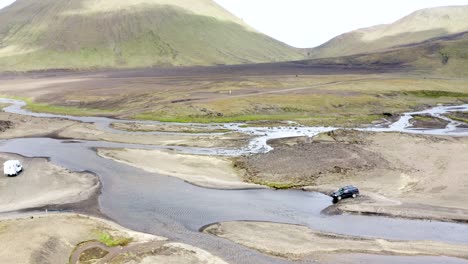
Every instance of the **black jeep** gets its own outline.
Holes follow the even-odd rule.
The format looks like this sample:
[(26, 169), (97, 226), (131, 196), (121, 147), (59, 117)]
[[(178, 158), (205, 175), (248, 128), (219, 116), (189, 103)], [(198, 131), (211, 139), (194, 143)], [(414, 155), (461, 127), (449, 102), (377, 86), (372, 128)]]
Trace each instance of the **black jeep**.
[(346, 186), (336, 191), (331, 193), (330, 196), (332, 197), (334, 202), (337, 202), (345, 198), (356, 198), (359, 194), (359, 190), (357, 187), (353, 186)]

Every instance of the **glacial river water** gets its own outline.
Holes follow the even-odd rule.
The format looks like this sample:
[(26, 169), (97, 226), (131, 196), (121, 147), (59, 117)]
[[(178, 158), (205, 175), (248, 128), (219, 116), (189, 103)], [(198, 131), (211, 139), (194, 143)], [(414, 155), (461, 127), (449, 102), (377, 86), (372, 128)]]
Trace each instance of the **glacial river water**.
[[(342, 234), (403, 240), (430, 240), (468, 244), (468, 225), (430, 221), (409, 220), (369, 216), (345, 215), (330, 216), (321, 214), (322, 210), (331, 205), (331, 198), (318, 193), (290, 190), (278, 191), (265, 189), (251, 190), (217, 190), (198, 187), (175, 178), (150, 173), (110, 160), (99, 157), (93, 149), (101, 147), (112, 148), (143, 148), (150, 149), (163, 147), (92, 141), (70, 141), (45, 138), (21, 138), (0, 141), (0, 152), (9, 152), (31, 157), (50, 157), (52, 162), (74, 171), (92, 171), (98, 175), (102, 183), (102, 192), (99, 198), (100, 211), (122, 225), (135, 230), (164, 236), (177, 241), (197, 246), (223, 258), (230, 263), (289, 263), (284, 260), (267, 256), (219, 238), (197, 232), (200, 228), (208, 224), (224, 221), (245, 220), (270, 221), (305, 225), (317, 230)], [(315, 127), (277, 128), (246, 128), (239, 124), (223, 124), (222, 127), (238, 132), (248, 133), (257, 136), (243, 149), (210, 149), (178, 147), (174, 149), (184, 152), (223, 155), (234, 155), (263, 152), (271, 149), (266, 143), (267, 139), (295, 136), (313, 136), (320, 132), (333, 130), (335, 128)], [(459, 127), (460, 123), (451, 120), (446, 129), (430, 130), (416, 130), (409, 127), (408, 119), (415, 113), (407, 113), (397, 122), (386, 127), (364, 128), (373, 131), (394, 131), (461, 136), (468, 136), (468, 129)], [(52, 118), (64, 118), (84, 122), (95, 123), (99, 128), (114, 133), (142, 133), (118, 131), (108, 127), (112, 122), (135, 122), (96, 117), (75, 117), (58, 115), (31, 113), (22, 109), (24, 102), (4, 99), (0, 103), (7, 102), (13, 104), (4, 111), (18, 114)], [(447, 258), (394, 257), (394, 260), (417, 263), (468, 263), (462, 260)], [(454, 107), (439, 107), (422, 112), (438, 115), (448, 111), (468, 111), (468, 105)], [(203, 127), (218, 125), (192, 124)]]

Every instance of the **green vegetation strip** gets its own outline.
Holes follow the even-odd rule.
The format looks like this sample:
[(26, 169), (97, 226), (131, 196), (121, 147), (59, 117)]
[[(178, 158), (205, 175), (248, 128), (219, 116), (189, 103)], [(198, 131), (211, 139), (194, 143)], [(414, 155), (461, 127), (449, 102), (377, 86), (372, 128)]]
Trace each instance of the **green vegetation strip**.
[(285, 126), (286, 124), (277, 122), (288, 121), (294, 121), (302, 125), (313, 126), (334, 126), (353, 127), (357, 125), (368, 124), (382, 119), (386, 116), (380, 114), (362, 115), (350, 115), (318, 116), (313, 115), (312, 113), (308, 114), (301, 113), (285, 115), (242, 115), (219, 117), (191, 116), (169, 117), (154, 115), (150, 113), (134, 115), (132, 119), (165, 122), (190, 123), (238, 123), (251, 122), (242, 126), (245, 127), (260, 127)]
[(445, 91), (424, 90), (423, 90), (420, 90), (416, 91), (409, 91), (403, 92), (403, 94), (408, 95), (419, 97), (430, 98), (451, 97), (454, 98), (468, 98), (468, 93), (453, 92)]
[[(329, 126), (352, 127), (372, 123), (386, 117), (382, 113), (399, 113), (414, 110), (423, 105), (435, 105), (439, 103), (452, 103), (464, 101), (468, 98), (468, 93), (460, 92), (456, 90), (435, 90), (423, 89), (407, 91), (392, 89), (389, 93), (367, 94), (356, 96), (320, 95), (282, 96), (273, 96), (265, 97), (262, 103), (247, 98), (215, 101), (200, 105), (194, 104), (158, 105), (144, 113), (137, 113), (129, 116), (133, 119), (183, 123), (224, 123), (251, 122), (246, 126), (258, 126), (258, 122), (277, 123), (283, 121), (295, 121), (301, 125), (314, 126)], [(27, 103), (26, 109), (36, 112), (60, 114), (78, 116), (86, 116), (119, 115), (123, 117), (128, 113), (132, 113), (132, 107), (123, 105), (118, 109), (94, 109), (66, 106), (58, 106), (35, 102), (29, 98), (20, 98), (8, 96), (3, 96), (8, 98), (21, 99)], [(187, 133), (198, 133), (201, 131), (183, 131)]]
[(438, 119), (431, 116), (417, 115), (416, 115), (412, 117), (414, 118), (412, 119), (419, 121), (433, 121)]
[(98, 235), (98, 241), (104, 244), (109, 247), (124, 246), (125, 246), (132, 242), (133, 240), (132, 238), (122, 237), (115, 237), (106, 232), (99, 232)]
[(228, 123), (237, 122), (260, 121), (276, 121), (296, 119), (299, 117), (305, 118), (303, 115), (252, 115), (246, 114), (247, 115), (224, 116), (220, 117), (206, 116), (176, 116), (172, 117), (168, 116), (160, 116), (156, 114), (152, 113), (135, 114), (134, 118), (140, 120), (145, 120), (166, 122), (189, 123)]
[(90, 109), (64, 106), (57, 106), (45, 104), (38, 103), (28, 102), (26, 107), (24, 108), (33, 112), (42, 113), (49, 113), (66, 115), (77, 116), (89, 116), (101, 114), (106, 113), (111, 113), (111, 111), (107, 110)]
[(453, 120), (461, 122), (468, 123), (468, 114), (467, 112), (466, 117), (464, 117), (458, 116), (454, 114), (446, 114), (445, 116)]
[(92, 109), (75, 107), (65, 106), (59, 106), (48, 104), (34, 102), (33, 99), (30, 98), (15, 96), (1, 94), (0, 97), (3, 98), (8, 98), (10, 99), (24, 101), (27, 105), (23, 108), (32, 112), (41, 113), (46, 113), (66, 115), (75, 116), (89, 116), (107, 114), (116, 114), (116, 112), (111, 110), (99, 109)]
[(275, 182), (263, 181), (261, 182), (253, 182), (260, 185), (268, 186), (266, 187), (272, 188), (277, 190), (290, 189), (302, 187), (304, 186), (292, 183), (285, 183)]

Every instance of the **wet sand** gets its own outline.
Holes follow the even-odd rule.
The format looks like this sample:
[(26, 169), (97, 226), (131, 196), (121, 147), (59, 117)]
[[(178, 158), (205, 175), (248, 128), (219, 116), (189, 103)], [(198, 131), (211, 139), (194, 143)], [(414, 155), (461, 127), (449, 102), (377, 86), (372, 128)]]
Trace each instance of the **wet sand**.
[(459, 245), (426, 241), (398, 241), (379, 239), (371, 239), (360, 237), (345, 236), (329, 233), (318, 232), (303, 226), (285, 224), (262, 222), (224, 222), (211, 225), (203, 228), (203, 232), (227, 239), (269, 255), (278, 256), (292, 260), (308, 259), (312, 257), (317, 258), (326, 254), (347, 253), (356, 253), (390, 255), (419, 256), (447, 256), (468, 259), (468, 245)]
[(181, 154), (174, 151), (150, 150), (124, 149), (117, 150), (115, 149), (99, 149), (98, 154), (103, 157), (142, 169), (149, 172), (176, 177), (198, 186), (217, 189), (253, 189), (266, 188), (261, 185), (247, 183), (242, 181), (241, 176), (243, 172), (233, 167), (232, 159), (227, 157), (205, 156), (197, 155)]

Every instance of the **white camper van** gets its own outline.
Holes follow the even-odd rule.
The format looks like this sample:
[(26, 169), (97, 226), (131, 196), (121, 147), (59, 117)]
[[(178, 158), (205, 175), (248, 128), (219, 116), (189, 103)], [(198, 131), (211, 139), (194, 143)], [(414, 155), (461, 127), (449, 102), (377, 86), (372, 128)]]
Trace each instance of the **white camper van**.
[(4, 174), (8, 176), (16, 176), (21, 172), (23, 168), (19, 160), (9, 160), (4, 163)]

